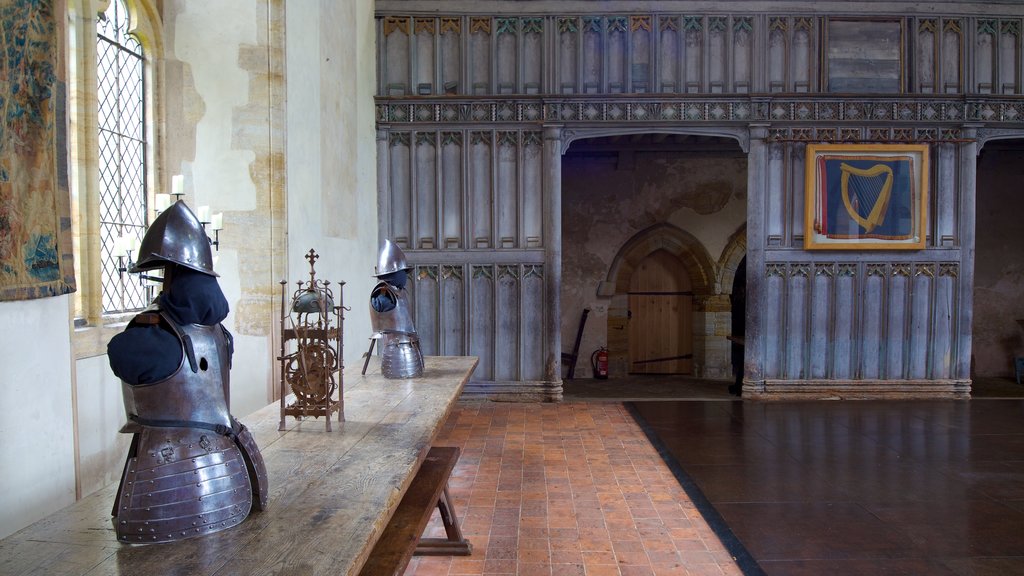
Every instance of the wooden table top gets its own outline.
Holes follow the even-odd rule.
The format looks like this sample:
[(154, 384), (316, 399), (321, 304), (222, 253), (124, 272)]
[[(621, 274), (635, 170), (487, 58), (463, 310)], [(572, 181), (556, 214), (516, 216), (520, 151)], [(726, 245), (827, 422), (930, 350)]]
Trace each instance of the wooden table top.
[(132, 545), (118, 543), (110, 518), (116, 483), (0, 541), (0, 574), (97, 575), (157, 575), (161, 574), (241, 576), (264, 574), (357, 574), (394, 511), (479, 360), (475, 357), (426, 357), (423, 377), (409, 380), (384, 379), (373, 364), (365, 377), (360, 375), (361, 364), (345, 371), (345, 423), (333, 422), (334, 430), (326, 433), (323, 419), (285, 420), (289, 430), (278, 432), (279, 403), (274, 403), (241, 420), (252, 431), (266, 463), (269, 480), (269, 508), (252, 514), (239, 526), (212, 534), (168, 544)]

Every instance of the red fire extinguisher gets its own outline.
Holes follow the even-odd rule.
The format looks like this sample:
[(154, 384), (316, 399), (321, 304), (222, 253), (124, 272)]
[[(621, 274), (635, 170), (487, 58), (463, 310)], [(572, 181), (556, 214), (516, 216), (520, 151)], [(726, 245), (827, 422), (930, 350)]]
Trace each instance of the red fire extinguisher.
[(602, 347), (594, 351), (591, 357), (591, 362), (593, 370), (593, 376), (597, 379), (608, 379), (608, 358), (609, 360), (608, 350), (604, 347)]

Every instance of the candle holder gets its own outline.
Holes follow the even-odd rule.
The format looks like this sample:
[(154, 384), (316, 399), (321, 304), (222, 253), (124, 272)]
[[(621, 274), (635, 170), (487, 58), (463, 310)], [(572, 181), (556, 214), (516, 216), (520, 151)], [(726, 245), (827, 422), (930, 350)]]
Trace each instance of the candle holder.
[(124, 261), (126, 260), (131, 263), (131, 254), (132, 250), (129, 249), (124, 253), (117, 255), (117, 261), (118, 265), (117, 268), (119, 275), (119, 279), (123, 279), (124, 274), (128, 271), (128, 268)]
[(211, 238), (207, 233), (207, 238), (211, 246), (213, 246), (216, 251), (219, 251), (219, 233), (222, 228), (222, 213), (213, 214), (212, 220), (208, 221), (199, 220), (205, 231), (207, 226), (212, 224), (212, 230), (215, 235)]

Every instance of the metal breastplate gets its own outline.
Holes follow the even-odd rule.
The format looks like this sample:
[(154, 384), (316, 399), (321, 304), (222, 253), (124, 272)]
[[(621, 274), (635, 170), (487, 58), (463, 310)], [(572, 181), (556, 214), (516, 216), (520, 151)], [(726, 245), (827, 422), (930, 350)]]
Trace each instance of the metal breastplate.
[[(375, 334), (394, 333), (402, 333), (412, 335), (416, 333), (409, 302), (407, 297), (408, 293), (406, 290), (399, 290), (385, 282), (379, 282), (371, 292), (371, 304), (370, 309), (371, 323)], [(372, 305), (372, 298), (383, 295), (393, 300), (395, 306), (390, 310), (380, 313)]]
[(131, 421), (144, 426), (178, 426), (193, 427), (200, 423), (205, 428), (219, 426), (229, 430), (232, 426), (228, 403), (230, 353), (226, 335), (219, 324), (214, 326), (175, 324), (166, 313), (161, 312), (161, 321), (175, 333), (182, 345), (183, 359), (177, 371), (164, 380), (148, 384), (134, 385), (122, 382), (122, 391), (126, 413)]
[(167, 542), (199, 536), (232, 527), (242, 522), (251, 510), (265, 509), (268, 495), (268, 480), (263, 459), (250, 432), (230, 415), (228, 408), (230, 356), (229, 336), (221, 326), (177, 325), (167, 314), (160, 312), (160, 322), (177, 336), (183, 350), (183, 360), (177, 370), (164, 380), (150, 384), (136, 385), (122, 384), (125, 407), (130, 421), (121, 432), (135, 432), (112, 511), (113, 522), (119, 541), (135, 543)]

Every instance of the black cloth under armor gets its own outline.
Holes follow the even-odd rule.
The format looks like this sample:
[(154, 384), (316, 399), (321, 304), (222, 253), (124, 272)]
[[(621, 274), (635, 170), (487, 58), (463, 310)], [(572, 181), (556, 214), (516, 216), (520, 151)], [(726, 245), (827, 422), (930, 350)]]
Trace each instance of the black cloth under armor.
[[(115, 375), (121, 380), (130, 384), (145, 384), (163, 380), (175, 372), (182, 362), (182, 347), (176, 336), (167, 329), (157, 325), (133, 325), (112, 338), (108, 346), (108, 360)], [(212, 326), (224, 321), (229, 311), (229, 305), (215, 277), (177, 266), (172, 277), (172, 285), (161, 293), (157, 299), (160, 309), (165, 311), (180, 324), (197, 324)]]

